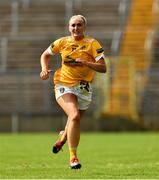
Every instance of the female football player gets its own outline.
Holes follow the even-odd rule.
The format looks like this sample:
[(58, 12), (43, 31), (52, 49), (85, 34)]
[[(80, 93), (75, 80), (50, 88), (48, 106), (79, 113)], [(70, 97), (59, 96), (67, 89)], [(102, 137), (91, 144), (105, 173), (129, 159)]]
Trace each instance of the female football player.
[(57, 102), (66, 114), (68, 118), (66, 126), (64, 130), (60, 132), (59, 137), (57, 141), (53, 146), (53, 152), (58, 153), (67, 140), (70, 154), (70, 169), (77, 169), (81, 168), (81, 164), (77, 156), (77, 148), (79, 143), (80, 137), (80, 124), (82, 115), (89, 106), (92, 100), (92, 92), (91, 83), (93, 79), (96, 71), (97, 72), (105, 73), (107, 68), (105, 62), (104, 51), (99, 42), (93, 38), (85, 36), (85, 31), (87, 23), (85, 17), (81, 15), (75, 15), (70, 18), (69, 23), (69, 28), (70, 36), (60, 38), (56, 40), (42, 53), (41, 58), (41, 71), (40, 76), (42, 80), (48, 79), (51, 71), (49, 67), (50, 56), (60, 53), (62, 62), (61, 64), (61, 68), (57, 69), (54, 75), (53, 79), (55, 87), (55, 95)]

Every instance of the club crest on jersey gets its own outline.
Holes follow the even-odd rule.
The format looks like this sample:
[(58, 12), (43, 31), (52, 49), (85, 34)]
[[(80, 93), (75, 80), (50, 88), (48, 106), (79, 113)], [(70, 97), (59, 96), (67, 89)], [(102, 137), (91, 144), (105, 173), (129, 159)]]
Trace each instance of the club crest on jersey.
[(72, 51), (77, 50), (75, 49), (79, 46), (77, 45), (72, 45)]
[(66, 88), (61, 87), (63, 88), (60, 88), (60, 93), (64, 93), (65, 89)]
[(97, 52), (97, 54), (99, 54), (103, 52), (104, 51), (103, 48), (98, 49), (96, 50)]

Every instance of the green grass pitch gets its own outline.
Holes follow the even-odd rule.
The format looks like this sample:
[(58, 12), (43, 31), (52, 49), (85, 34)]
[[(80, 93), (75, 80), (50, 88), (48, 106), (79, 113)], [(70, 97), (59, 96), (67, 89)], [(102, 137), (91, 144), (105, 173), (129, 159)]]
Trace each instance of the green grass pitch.
[(52, 154), (51, 150), (52, 148), (52, 143), (57, 139), (57, 133), (43, 133), (9, 134), (0, 134), (0, 179), (159, 179), (159, 133), (143, 132), (145, 133), (82, 133), (80, 144), (78, 151), (79, 158), (82, 164), (82, 168), (79, 170), (72, 170), (68, 168), (68, 163), (69, 157), (67, 143), (60, 154)]

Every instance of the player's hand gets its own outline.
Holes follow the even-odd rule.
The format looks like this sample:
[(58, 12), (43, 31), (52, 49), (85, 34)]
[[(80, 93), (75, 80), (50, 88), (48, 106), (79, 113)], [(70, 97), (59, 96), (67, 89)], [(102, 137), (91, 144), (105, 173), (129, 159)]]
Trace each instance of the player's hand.
[(45, 80), (49, 78), (50, 71), (51, 72), (53, 71), (51, 70), (42, 70), (40, 73), (40, 78), (43, 80)]

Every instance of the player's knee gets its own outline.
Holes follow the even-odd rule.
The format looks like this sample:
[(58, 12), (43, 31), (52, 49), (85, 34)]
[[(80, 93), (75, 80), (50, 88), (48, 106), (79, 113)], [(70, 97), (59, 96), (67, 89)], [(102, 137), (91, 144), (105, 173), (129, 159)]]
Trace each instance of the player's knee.
[(79, 123), (80, 121), (80, 112), (78, 111), (76, 111), (72, 113), (71, 117), (71, 121), (75, 123)]

